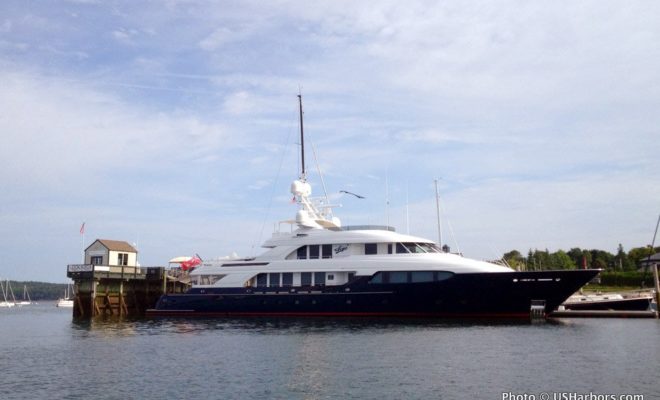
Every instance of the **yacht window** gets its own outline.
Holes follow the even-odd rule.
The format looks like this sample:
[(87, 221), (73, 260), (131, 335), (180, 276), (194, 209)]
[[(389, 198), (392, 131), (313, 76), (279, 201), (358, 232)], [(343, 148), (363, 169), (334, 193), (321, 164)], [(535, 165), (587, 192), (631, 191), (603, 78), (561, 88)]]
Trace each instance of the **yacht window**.
[(407, 278), (408, 273), (403, 271), (397, 271), (395, 272), (390, 272), (389, 275), (389, 283), (407, 283), (408, 279)]
[(280, 274), (278, 273), (269, 273), (269, 286), (272, 287), (276, 287), (280, 286)]
[(388, 254), (392, 254), (392, 244), (388, 244), (387, 247), (387, 252)]
[(425, 253), (425, 251), (415, 243), (403, 243), (403, 244), (407, 249), (410, 253)]
[(351, 272), (349, 272), (348, 275), (348, 282), (350, 282), (354, 279), (355, 273)]
[(307, 257), (307, 246), (303, 246), (297, 249), (297, 259), (306, 259)]
[(310, 272), (302, 272), (301, 275), (301, 286), (311, 286), (312, 284), (312, 273)]
[(369, 283), (377, 284), (386, 283), (414, 283), (423, 282), (442, 281), (450, 278), (454, 275), (452, 272), (442, 271), (414, 271), (410, 272), (402, 271), (393, 271), (389, 272), (378, 272), (370, 279)]
[(293, 284), (293, 273), (283, 273), (282, 276), (282, 286), (292, 286)]
[(322, 286), (325, 285), (325, 272), (315, 272), (314, 275), (314, 285), (318, 286)]
[(370, 255), (377, 254), (377, 244), (375, 243), (367, 243), (363, 246), (365, 246), (365, 253), (366, 255)]
[(257, 287), (266, 287), (267, 285), (267, 274), (263, 273), (261, 273), (257, 275)]
[(454, 275), (452, 272), (442, 271), (436, 271), (434, 274), (434, 280), (436, 281), (440, 281), (445, 280), (450, 278)]
[(327, 276), (327, 280), (334, 280), (334, 275), (332, 274), (328, 274)]
[(396, 243), (396, 253), (399, 254), (404, 253), (408, 253), (408, 251), (406, 247), (402, 244), (400, 243)]
[(426, 282), (430, 282), (434, 281), (434, 272), (432, 271), (415, 271), (411, 273), (411, 282), (413, 283)]
[(427, 243), (418, 243), (417, 245), (423, 249), (425, 251), (429, 253), (439, 253), (440, 251), (435, 244)]
[(322, 245), (322, 258), (326, 259), (331, 258), (332, 258), (332, 245), (330, 244), (326, 244)]
[(383, 274), (382, 272), (378, 272), (380, 273), (376, 273), (370, 280), (369, 283), (378, 284), (384, 283), (383, 280)]
[(223, 278), (223, 277), (227, 275), (201, 275), (200, 278), (200, 284), (203, 285), (212, 285), (216, 282)]
[(309, 248), (309, 258), (312, 259), (319, 259), (320, 257), (320, 245), (310, 245)]

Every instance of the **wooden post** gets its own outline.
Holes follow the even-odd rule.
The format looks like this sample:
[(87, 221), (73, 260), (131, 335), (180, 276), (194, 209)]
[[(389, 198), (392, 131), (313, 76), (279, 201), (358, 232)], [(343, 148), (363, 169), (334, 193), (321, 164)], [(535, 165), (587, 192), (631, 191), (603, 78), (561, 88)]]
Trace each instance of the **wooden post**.
[(120, 280), (119, 291), (119, 299), (118, 306), (119, 308), (118, 313), (120, 317), (124, 314), (124, 307), (123, 288), (123, 281), (124, 283), (123, 276), (123, 266), (122, 268), (122, 279)]
[(97, 284), (96, 280), (92, 279), (90, 283), (91, 284), (90, 297), (90, 316), (93, 317), (97, 315), (96, 296), (96, 288)]

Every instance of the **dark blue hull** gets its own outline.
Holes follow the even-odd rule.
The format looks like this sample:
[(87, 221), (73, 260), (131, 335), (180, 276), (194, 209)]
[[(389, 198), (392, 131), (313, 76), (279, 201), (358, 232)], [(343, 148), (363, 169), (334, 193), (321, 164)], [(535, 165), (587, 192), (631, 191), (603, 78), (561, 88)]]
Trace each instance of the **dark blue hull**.
[(147, 310), (148, 316), (379, 316), (406, 317), (437, 317), (454, 318), (477, 317), (529, 318), (532, 300), (545, 301), (545, 312), (549, 313), (555, 309), (572, 294), (598, 274), (599, 270), (576, 270), (572, 271), (550, 271), (456, 274), (452, 278), (436, 282), (385, 284), (370, 284), (367, 277), (358, 279), (346, 285), (296, 288), (289, 287), (267, 288), (225, 288), (203, 289), (195, 288), (184, 294), (162, 295), (154, 309)]

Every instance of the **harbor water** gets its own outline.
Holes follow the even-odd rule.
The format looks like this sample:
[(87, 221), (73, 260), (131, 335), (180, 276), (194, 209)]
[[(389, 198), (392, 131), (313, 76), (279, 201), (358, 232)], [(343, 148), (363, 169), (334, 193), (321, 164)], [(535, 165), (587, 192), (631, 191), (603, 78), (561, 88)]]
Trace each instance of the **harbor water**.
[(0, 310), (0, 357), (3, 372), (0, 376), (0, 398), (7, 399), (245, 399), (462, 399), (545, 398), (556, 400), (566, 393), (581, 395), (643, 395), (645, 399), (660, 399), (660, 321), (652, 319), (569, 319), (537, 323), (506, 321), (455, 321), (351, 319), (149, 319), (75, 322), (71, 316), (71, 309), (57, 309), (52, 302)]

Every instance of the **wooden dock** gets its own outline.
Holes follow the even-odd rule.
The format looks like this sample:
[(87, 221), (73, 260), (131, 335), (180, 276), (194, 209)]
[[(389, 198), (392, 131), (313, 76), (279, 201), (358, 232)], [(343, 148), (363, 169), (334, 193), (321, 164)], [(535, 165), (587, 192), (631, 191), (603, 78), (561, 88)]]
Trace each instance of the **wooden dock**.
[(190, 286), (188, 277), (179, 270), (173, 270), (162, 267), (145, 267), (115, 266), (84, 264), (72, 264), (67, 266), (67, 276), (74, 281), (74, 299), (73, 318), (91, 318), (103, 316), (138, 317), (144, 315), (146, 309), (153, 308), (161, 295), (165, 293), (181, 293), (187, 290)]

